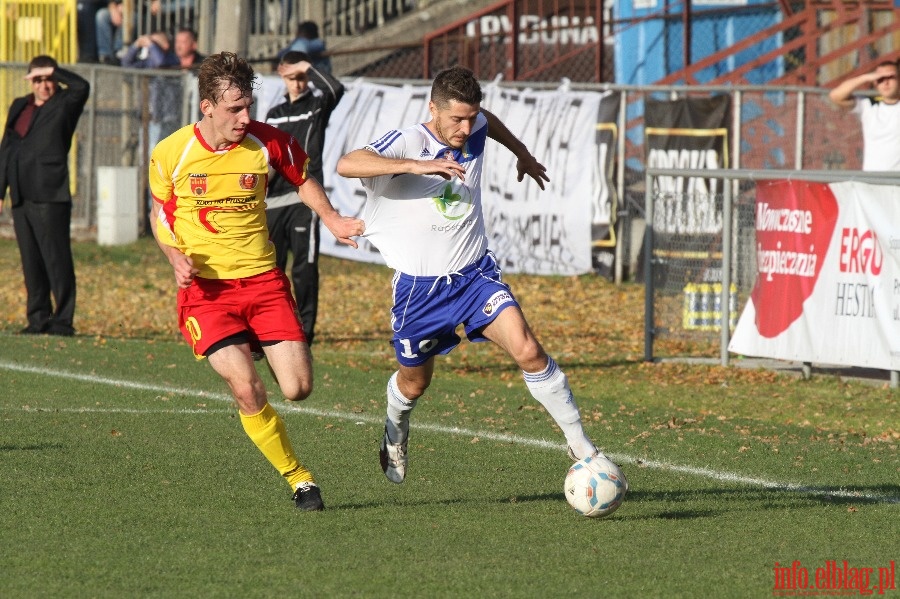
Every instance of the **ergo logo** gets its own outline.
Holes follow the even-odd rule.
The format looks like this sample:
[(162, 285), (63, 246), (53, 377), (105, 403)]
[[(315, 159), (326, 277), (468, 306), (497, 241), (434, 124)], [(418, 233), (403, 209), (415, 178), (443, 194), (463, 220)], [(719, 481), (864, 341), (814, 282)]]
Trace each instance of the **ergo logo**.
[(848, 228), (844, 227), (841, 232), (839, 263), (840, 272), (859, 273), (868, 273), (878, 276), (882, 269), (884, 256), (874, 231), (869, 230), (861, 231), (856, 228)]

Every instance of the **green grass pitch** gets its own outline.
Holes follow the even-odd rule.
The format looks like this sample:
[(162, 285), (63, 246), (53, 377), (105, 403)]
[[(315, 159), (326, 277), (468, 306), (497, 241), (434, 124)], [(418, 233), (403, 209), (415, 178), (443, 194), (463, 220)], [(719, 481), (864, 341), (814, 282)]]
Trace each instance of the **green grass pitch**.
[[(315, 392), (306, 402), (288, 405), (281, 399), (267, 372), (262, 373), (301, 460), (312, 469), (322, 487), (327, 511), (309, 514), (294, 509), (287, 486), (245, 436), (224, 384), (205, 362), (197, 362), (175, 332), (172, 272), (151, 240), (113, 249), (75, 243), (79, 302), (76, 338), (20, 337), (25, 302), (15, 242), (0, 239), (0, 352), (0, 598), (243, 597), (599, 597), (737, 597), (873, 595), (898, 597), (895, 563), (900, 556), (900, 419), (896, 390), (822, 375), (808, 380), (743, 368), (642, 362), (642, 288), (632, 285), (613, 286), (596, 277), (507, 277), (537, 334), (568, 375), (591, 437), (622, 466), (632, 487), (621, 508), (607, 519), (591, 520), (574, 513), (562, 495), (568, 464), (562, 434), (526, 390), (519, 371), (489, 344), (466, 344), (438, 361), (435, 380), (412, 416), (409, 475), (401, 486), (388, 482), (379, 469), (377, 452), (383, 424), (386, 382), (394, 367), (387, 318), (391, 274), (385, 268), (323, 258), (319, 335), (315, 347)], [(672, 356), (694, 350), (660, 345)]]

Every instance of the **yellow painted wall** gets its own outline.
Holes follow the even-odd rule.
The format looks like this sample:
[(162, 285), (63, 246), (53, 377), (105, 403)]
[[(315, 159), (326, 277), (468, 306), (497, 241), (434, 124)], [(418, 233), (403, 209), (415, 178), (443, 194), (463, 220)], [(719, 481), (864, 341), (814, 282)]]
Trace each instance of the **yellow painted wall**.
[[(77, 59), (77, 0), (0, 0), (0, 62), (15, 62), (28, 63), (34, 56), (44, 54), (52, 56), (60, 63), (74, 63)], [(31, 92), (30, 86), (22, 79), (25, 73), (18, 70), (2, 69), (0, 73), (0, 131), (5, 123), (7, 109), (14, 98)]]

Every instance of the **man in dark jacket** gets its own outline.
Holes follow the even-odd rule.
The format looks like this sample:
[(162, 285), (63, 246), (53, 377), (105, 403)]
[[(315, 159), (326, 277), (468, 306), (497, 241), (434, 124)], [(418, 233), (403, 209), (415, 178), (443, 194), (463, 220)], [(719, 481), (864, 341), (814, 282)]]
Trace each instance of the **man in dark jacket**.
[[(70, 240), (70, 227), (72, 204), (68, 163), (68, 156), (77, 124), (89, 95), (89, 83), (77, 74), (60, 67), (52, 56), (40, 55), (31, 60), (26, 78), (31, 83), (32, 93), (15, 99), (10, 107), (0, 148), (0, 199), (10, 189), (13, 223), (22, 261), (27, 295), (27, 325), (21, 332), (26, 335), (44, 333), (67, 336), (74, 335), (73, 321), (76, 297), (76, 282)], [(51, 292), (56, 308), (51, 305)]]
[[(277, 264), (282, 271), (286, 268), (288, 251), (293, 255), (293, 265), (291, 270), (294, 292), (307, 341), (312, 344), (317, 313), (319, 278), (318, 266), (319, 246), (319, 220), (310, 209), (299, 201), (295, 188), (276, 173), (269, 183), (266, 214), (270, 236), (276, 248)], [(325, 130), (332, 112), (344, 94), (344, 86), (334, 77), (313, 67), (307, 54), (300, 52), (288, 52), (281, 59), (278, 70), (287, 88), (286, 101), (268, 111), (266, 122), (293, 135), (310, 157), (309, 174), (324, 186), (322, 160)]]

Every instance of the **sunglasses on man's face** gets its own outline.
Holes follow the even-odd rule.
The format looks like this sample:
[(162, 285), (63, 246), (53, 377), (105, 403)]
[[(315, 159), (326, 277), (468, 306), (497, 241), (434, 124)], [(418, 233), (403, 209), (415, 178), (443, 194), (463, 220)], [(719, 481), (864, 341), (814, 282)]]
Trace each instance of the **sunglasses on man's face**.
[(887, 81), (889, 81), (897, 79), (897, 75), (886, 75), (888, 76), (883, 76), (876, 79), (876, 84), (879, 85)]

